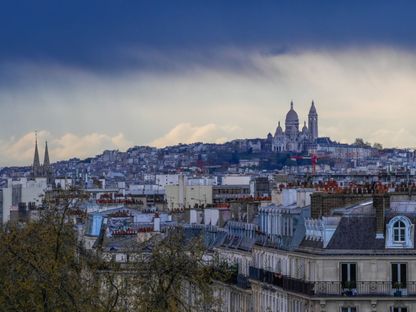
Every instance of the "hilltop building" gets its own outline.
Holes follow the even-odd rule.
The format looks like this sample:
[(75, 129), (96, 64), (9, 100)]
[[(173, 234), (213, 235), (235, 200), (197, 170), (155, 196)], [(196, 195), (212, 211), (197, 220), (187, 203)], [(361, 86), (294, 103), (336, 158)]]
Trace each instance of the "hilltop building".
[(299, 129), (299, 118), (297, 113), (294, 109), (293, 101), (289, 111), (286, 116), (285, 123), (285, 131), (283, 131), (279, 120), (274, 136), (269, 133), (267, 139), (272, 142), (271, 146), (273, 152), (301, 152), (305, 151), (314, 144), (315, 144), (318, 137), (318, 116), (314, 102), (312, 101), (308, 116), (308, 127), (305, 121), (301, 132)]

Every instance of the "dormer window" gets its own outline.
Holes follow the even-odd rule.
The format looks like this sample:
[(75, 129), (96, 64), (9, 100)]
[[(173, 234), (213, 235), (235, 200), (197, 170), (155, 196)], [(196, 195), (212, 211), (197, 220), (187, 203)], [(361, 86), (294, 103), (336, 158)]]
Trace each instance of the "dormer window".
[(405, 233), (406, 227), (404, 223), (400, 219), (393, 224), (393, 238), (394, 242), (398, 243), (402, 243), (405, 242)]
[(389, 221), (386, 227), (386, 237), (385, 248), (414, 248), (414, 226), (408, 217), (404, 216), (396, 216)]

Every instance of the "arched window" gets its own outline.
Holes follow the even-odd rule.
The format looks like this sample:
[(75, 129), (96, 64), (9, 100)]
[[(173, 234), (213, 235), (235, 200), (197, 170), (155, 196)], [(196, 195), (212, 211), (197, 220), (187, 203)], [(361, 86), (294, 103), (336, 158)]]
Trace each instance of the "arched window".
[(386, 227), (386, 239), (385, 243), (386, 248), (414, 248), (414, 225), (408, 217), (404, 216), (397, 216), (393, 218), (388, 223)]
[(406, 227), (404, 223), (400, 219), (393, 224), (393, 240), (396, 242), (404, 242), (405, 240), (405, 233)]

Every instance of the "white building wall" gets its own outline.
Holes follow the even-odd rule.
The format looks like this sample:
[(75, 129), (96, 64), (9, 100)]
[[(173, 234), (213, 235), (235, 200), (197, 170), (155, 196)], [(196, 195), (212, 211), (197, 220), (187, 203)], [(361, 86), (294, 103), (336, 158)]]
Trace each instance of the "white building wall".
[(14, 209), (15, 211), (18, 207), (16, 206), (12, 206), (13, 185), (21, 185), (21, 194), (20, 203), (24, 203), (28, 205), (30, 203), (35, 203), (37, 207), (42, 204), (42, 197), (47, 189), (47, 178), (37, 178), (34, 180), (27, 180), (26, 178), (22, 178), (18, 180), (8, 179), (8, 186), (2, 189), (3, 193), (3, 223), (7, 223), (10, 219), (10, 211)]
[(207, 225), (217, 225), (219, 220), (219, 209), (215, 208), (208, 208), (204, 210), (204, 224)]
[(222, 178), (222, 185), (249, 185), (250, 183), (251, 178), (250, 176), (232, 175), (227, 175)]
[(10, 221), (10, 211), (12, 204), (12, 188), (4, 188), (2, 189), (3, 195), (3, 201), (2, 214), (3, 224), (8, 223), (6, 222)]
[(311, 194), (315, 191), (311, 189), (297, 189), (297, 200), (296, 198), (297, 203), (297, 207), (302, 207), (302, 208), (310, 205), (311, 203)]
[(64, 178), (59, 178), (55, 179), (55, 186), (57, 187), (59, 184), (62, 189), (67, 189), (73, 185), (72, 179)]
[(203, 210), (191, 209), (189, 213), (190, 213), (190, 224), (201, 224), (201, 223), (203, 219)]
[(39, 206), (42, 202), (42, 195), (44, 195), (46, 190), (47, 190), (47, 182), (46, 178), (39, 178), (41, 179), (37, 179), (34, 181), (29, 181), (25, 184), (22, 185), (22, 195), (21, 202), (26, 204), (30, 203), (34, 203)]
[(187, 185), (191, 185), (189, 186), (196, 185), (217, 185), (218, 183), (217, 178), (204, 177), (202, 178), (188, 178), (187, 181)]
[(165, 195), (168, 205), (168, 209), (176, 209), (180, 208), (185, 209), (193, 208), (197, 205), (203, 205), (205, 206), (213, 203), (212, 186), (210, 185), (196, 185), (188, 186), (170, 185), (166, 185), (165, 188)]
[(282, 192), (282, 205), (287, 206), (294, 204), (297, 202), (297, 190), (295, 189), (283, 189)]
[(169, 185), (177, 185), (179, 182), (179, 175), (177, 174), (158, 174), (160, 175), (156, 175), (155, 181), (156, 185), (164, 187), (164, 186)]

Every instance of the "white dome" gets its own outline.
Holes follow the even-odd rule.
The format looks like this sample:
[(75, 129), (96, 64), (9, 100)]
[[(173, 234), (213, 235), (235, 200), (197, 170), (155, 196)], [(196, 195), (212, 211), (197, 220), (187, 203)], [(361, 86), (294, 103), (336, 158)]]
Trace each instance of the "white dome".
[(296, 112), (293, 108), (293, 102), (291, 102), (291, 107), (289, 111), (286, 116), (286, 121), (285, 119), (286, 124), (291, 123), (299, 123), (299, 122), (298, 114)]
[(281, 135), (283, 135), (283, 130), (280, 124), (280, 120), (278, 123), (278, 127), (276, 129), (275, 133), (275, 137)]

